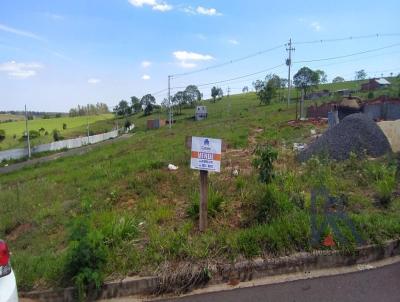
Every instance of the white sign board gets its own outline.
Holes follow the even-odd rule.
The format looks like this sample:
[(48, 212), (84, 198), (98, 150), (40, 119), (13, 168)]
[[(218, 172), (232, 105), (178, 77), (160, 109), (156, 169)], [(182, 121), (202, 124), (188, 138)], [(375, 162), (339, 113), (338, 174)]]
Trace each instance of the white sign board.
[(221, 149), (222, 143), (221, 139), (215, 139), (200, 137), (192, 137), (191, 158), (191, 169), (209, 171), (216, 172), (220, 172), (221, 162)]

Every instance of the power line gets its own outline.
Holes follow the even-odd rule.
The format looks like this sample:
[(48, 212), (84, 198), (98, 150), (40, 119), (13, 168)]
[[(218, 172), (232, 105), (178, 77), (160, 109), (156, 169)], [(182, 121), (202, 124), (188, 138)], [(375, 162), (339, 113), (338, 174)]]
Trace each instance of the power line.
[(254, 57), (267, 53), (280, 48), (284, 47), (284, 43), (271, 48), (259, 51), (255, 53), (247, 55), (243, 57), (235, 59), (218, 64), (207, 67), (200, 69), (188, 72), (173, 75), (174, 78), (178, 77), (185, 76), (197, 73), (214, 69), (218, 68), (235, 63)]
[(296, 45), (309, 44), (319, 44), (329, 42), (335, 42), (351, 40), (358, 40), (363, 39), (374, 38), (387, 37), (400, 36), (400, 33), (396, 33), (382, 34), (377, 33), (377, 34), (364, 35), (358, 36), (351, 36), (342, 38), (326, 39), (315, 40), (307, 41), (296, 42), (292, 42), (292, 44)]
[(317, 62), (324, 61), (339, 59), (363, 54), (377, 51), (381, 50), (395, 47), (400, 45), (400, 43), (396, 43), (396, 44), (389, 45), (384, 47), (373, 49), (368, 50), (360, 52), (350, 54), (346, 55), (339, 56), (326, 58), (317, 59), (305, 60), (297, 61), (293, 62), (294, 64), (305, 63)]
[[(208, 83), (204, 83), (197, 85), (197, 87), (201, 87), (213, 85), (217, 84), (224, 83), (240, 79), (249, 77), (275, 69), (279, 68), (280, 67), (285, 66), (285, 64), (280, 64), (273, 67), (268, 68), (254, 73), (248, 74), (241, 76), (229, 79), (213, 82)], [(186, 87), (184, 87), (172, 87), (175, 89), (182, 89)]]
[[(218, 68), (235, 63), (270, 52), (277, 49), (287, 46), (289, 44), (281, 44), (271, 48), (259, 51), (245, 56), (218, 64), (210, 66), (196, 70), (188, 72), (171, 75), (176, 78), (177, 77), (185, 76), (210, 70)], [(308, 41), (292, 42), (293, 45), (310, 44), (322, 43), (331, 42), (336, 42), (350, 40), (355, 40), (372, 38), (389, 37), (400, 36), (400, 33), (385, 33), (383, 34), (378, 33), (366, 35), (345, 37), (341, 38), (327, 39), (314, 40)]]

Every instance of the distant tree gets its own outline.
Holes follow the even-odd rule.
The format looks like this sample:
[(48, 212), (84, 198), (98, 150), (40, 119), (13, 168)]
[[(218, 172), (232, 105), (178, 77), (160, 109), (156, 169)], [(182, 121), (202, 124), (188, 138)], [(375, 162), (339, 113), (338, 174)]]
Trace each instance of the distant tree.
[(281, 78), (280, 81), (281, 85), (280, 88), (284, 88), (288, 86), (288, 80), (284, 78)]
[(326, 71), (321, 70), (317, 70), (314, 72), (318, 73), (319, 77), (319, 83), (323, 83), (321, 84), (327, 83), (327, 76), (325, 72)]
[(61, 113), (57, 113), (55, 116), (56, 118), (60, 118), (62, 116)]
[(161, 105), (162, 109), (168, 109), (170, 104), (168, 98), (164, 98), (162, 102), (161, 101)]
[(343, 77), (339, 76), (335, 77), (332, 81), (332, 83), (335, 83), (344, 82), (345, 80)]
[(63, 123), (63, 128), (62, 126), (63, 130), (65, 130), (67, 129), (67, 124), (65, 123)]
[(223, 98), (224, 94), (222, 88), (218, 88), (218, 99), (221, 100)]
[(362, 70), (356, 71), (355, 74), (355, 80), (365, 80), (367, 78), (367, 74), (363, 68)]
[(202, 97), (202, 95), (196, 85), (190, 85), (186, 87), (185, 91), (184, 91), (187, 103), (191, 106), (194, 106), (196, 103), (197, 102), (201, 101)]
[(131, 114), (132, 113), (132, 109), (129, 105), (127, 101), (123, 100), (121, 100), (118, 105), (114, 108), (114, 113), (118, 116), (127, 116)]
[(318, 86), (319, 80), (319, 74), (316, 72), (307, 67), (302, 67), (294, 76), (293, 80), (294, 84), (297, 88), (302, 90), (304, 92), (304, 96), (306, 96), (308, 91), (313, 88)]
[(33, 120), (34, 118), (34, 116), (30, 114), (27, 116), (28, 121), (29, 120)]
[(267, 105), (271, 103), (272, 99), (276, 96), (277, 92), (277, 91), (281, 86), (281, 80), (279, 76), (275, 75), (267, 75), (265, 81), (262, 81), (262, 84), (260, 89), (258, 90), (257, 95), (260, 101), (260, 104), (264, 104)]
[(42, 127), (38, 130), (40, 134), (44, 133), (45, 132), (45, 128)]
[(219, 92), (219, 88), (218, 88), (215, 86), (214, 85), (211, 89), (211, 95), (213, 99), (214, 104), (216, 101), (217, 96), (218, 98)]
[(140, 112), (142, 110), (142, 106), (140, 100), (136, 96), (132, 96), (131, 99), (131, 109), (134, 114)]
[(82, 116), (91, 115), (95, 115), (108, 113), (110, 112), (108, 106), (104, 103), (99, 102), (94, 105), (93, 104), (89, 104), (85, 106), (78, 105), (77, 108), (71, 108), (69, 112), (69, 116), (72, 117)]
[(4, 140), (6, 138), (6, 134), (5, 130), (1, 129), (0, 130), (0, 142)]
[(247, 93), (249, 90), (248, 86), (244, 86), (242, 90), (242, 93)]
[(183, 107), (187, 102), (187, 96), (184, 91), (179, 91), (173, 96), (172, 101), (173, 105), (177, 108), (178, 108), (178, 114), (182, 114), (181, 113)]
[(143, 96), (140, 102), (140, 103), (144, 109), (144, 115), (146, 116), (150, 115), (153, 111), (155, 103), (155, 97), (150, 94), (146, 94), (148, 95)]
[(256, 92), (256, 93), (260, 91), (264, 86), (264, 82), (260, 80), (256, 80), (256, 81), (252, 83), (254, 88)]

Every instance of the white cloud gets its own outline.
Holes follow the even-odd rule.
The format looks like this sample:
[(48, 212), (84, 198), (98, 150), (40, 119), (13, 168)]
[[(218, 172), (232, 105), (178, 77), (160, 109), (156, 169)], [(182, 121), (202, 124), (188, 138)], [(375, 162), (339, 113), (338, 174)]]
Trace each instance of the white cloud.
[(165, 12), (173, 9), (172, 5), (167, 4), (169, 3), (163, 2), (159, 2), (156, 0), (128, 0), (130, 4), (136, 7), (150, 6), (154, 10)]
[(43, 65), (42, 65), (38, 63), (18, 63), (14, 61), (9, 61), (11, 62), (7, 62), (0, 64), (0, 72), (4, 72), (8, 74), (11, 78), (25, 79), (36, 75), (38, 70), (43, 68)]
[(311, 28), (315, 31), (318, 32), (322, 30), (322, 27), (319, 22), (315, 21), (314, 21), (310, 23)]
[(94, 85), (96, 85), (100, 83), (101, 81), (101, 79), (95, 78), (90, 78), (89, 80), (88, 78), (88, 83)]
[(197, 66), (196, 62), (213, 60), (214, 58), (210, 55), (206, 55), (193, 52), (183, 51), (176, 51), (174, 52), (173, 53), (174, 57), (179, 61), (179, 65), (184, 68), (193, 68)]
[(147, 68), (151, 66), (152, 64), (152, 62), (148, 61), (143, 61), (141, 64), (141, 65), (143, 68)]
[(182, 61), (178, 64), (182, 67), (185, 68), (194, 68), (198, 65), (196, 63), (190, 62)]
[(222, 14), (218, 12), (215, 8), (205, 8), (201, 6), (198, 6), (196, 10), (197, 13), (199, 14), (211, 16), (221, 16)]
[(216, 16), (220, 16), (223, 14), (219, 12), (214, 8), (205, 8), (201, 6), (198, 6), (195, 10), (193, 7), (189, 6), (184, 8), (183, 7), (182, 11), (188, 14), (195, 15), (199, 15)]
[(172, 6), (166, 3), (160, 3), (162, 4), (157, 4), (152, 7), (154, 11), (155, 10), (163, 12), (172, 10), (173, 8)]
[(239, 41), (238, 41), (235, 39), (231, 39), (227, 41), (229, 42), (229, 43), (233, 45), (239, 45), (240, 44)]
[(37, 40), (43, 41), (44, 39), (41, 37), (33, 33), (27, 31), (21, 30), (7, 26), (3, 24), (0, 24), (0, 31), (2, 31), (10, 33), (17, 35), (26, 37)]
[(193, 52), (181, 51), (175, 51), (173, 54), (178, 60), (183, 61), (191, 60), (196, 61), (206, 61), (211, 60), (214, 58), (210, 55), (205, 55)]
[(145, 75), (142, 76), (142, 80), (146, 80), (145, 81), (152, 79), (151, 78), (150, 76), (145, 74)]

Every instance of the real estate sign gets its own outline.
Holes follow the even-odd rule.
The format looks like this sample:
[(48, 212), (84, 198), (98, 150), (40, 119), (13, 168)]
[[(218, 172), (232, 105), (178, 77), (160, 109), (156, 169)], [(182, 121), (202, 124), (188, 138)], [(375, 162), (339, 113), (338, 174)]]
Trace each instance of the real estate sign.
[(191, 152), (191, 169), (207, 171), (216, 172), (220, 172), (221, 162), (221, 149), (222, 143), (221, 139), (216, 139), (200, 137), (192, 137)]

